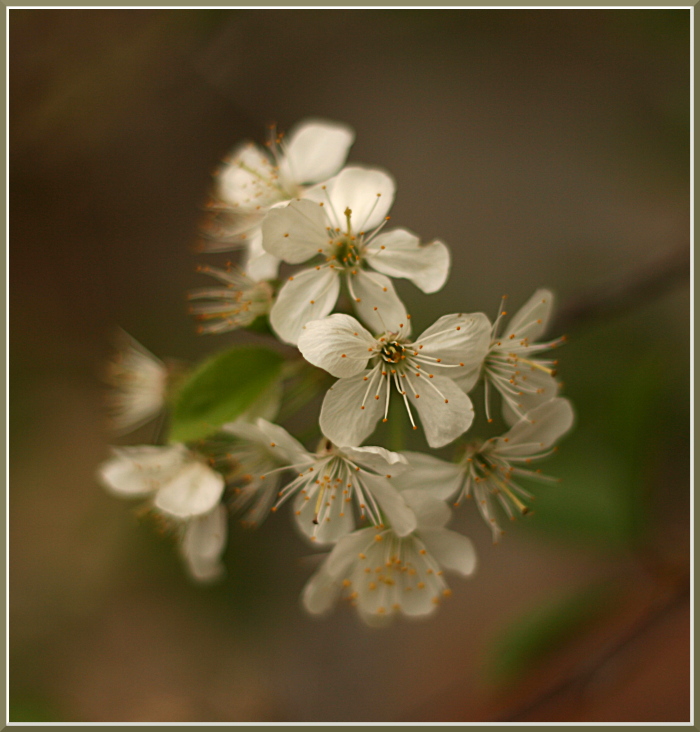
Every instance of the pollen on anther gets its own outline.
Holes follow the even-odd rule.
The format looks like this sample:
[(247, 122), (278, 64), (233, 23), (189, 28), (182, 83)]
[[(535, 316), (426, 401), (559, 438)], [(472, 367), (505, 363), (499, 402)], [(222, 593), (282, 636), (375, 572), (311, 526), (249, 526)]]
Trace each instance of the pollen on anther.
[(446, 399), (445, 398), (444, 403), (449, 403), (449, 401), (450, 400)]

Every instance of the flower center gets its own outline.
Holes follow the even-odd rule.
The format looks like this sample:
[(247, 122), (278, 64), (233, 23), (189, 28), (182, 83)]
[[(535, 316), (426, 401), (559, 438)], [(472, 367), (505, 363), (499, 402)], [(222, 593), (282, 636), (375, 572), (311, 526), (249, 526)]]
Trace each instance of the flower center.
[(345, 235), (335, 240), (335, 249), (334, 254), (335, 260), (348, 267), (356, 267), (362, 260), (360, 248), (355, 236)]
[(406, 358), (405, 349), (398, 341), (391, 341), (383, 346), (380, 352), (381, 355), (384, 360), (390, 363), (397, 363)]

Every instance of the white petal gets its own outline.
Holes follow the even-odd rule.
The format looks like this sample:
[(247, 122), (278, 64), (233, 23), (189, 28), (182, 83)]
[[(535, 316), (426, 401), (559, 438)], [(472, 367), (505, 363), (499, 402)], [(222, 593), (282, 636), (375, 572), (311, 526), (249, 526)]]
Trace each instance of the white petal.
[(167, 514), (180, 518), (187, 518), (203, 514), (212, 510), (220, 500), (224, 487), (224, 481), (222, 476), (199, 461), (194, 460), (181, 468), (175, 476), (159, 490), (155, 497), (154, 503), (156, 507)]
[(243, 263), (243, 270), (250, 278), (257, 282), (264, 280), (275, 279), (278, 274), (280, 259), (264, 250), (262, 244), (262, 228), (259, 226), (249, 233), (247, 240), (247, 245)]
[(353, 446), (361, 444), (375, 428), (377, 420), (384, 414), (386, 380), (382, 377), (377, 377), (376, 373), (379, 367), (346, 379), (341, 379), (328, 390), (322, 405), (319, 421), (322, 433), (336, 445)]
[(258, 445), (281, 465), (286, 464), (295, 464), (306, 461), (310, 463), (315, 460), (305, 449), (302, 444), (289, 434), (285, 429), (260, 417), (254, 425), (238, 421), (223, 426), (223, 430), (232, 434), (239, 438)]
[(308, 322), (298, 341), (298, 347), (305, 359), (314, 365), (325, 370), (332, 375), (338, 378), (353, 376), (364, 370), (376, 344), (375, 338), (354, 318), (348, 315), (336, 313), (322, 319)]
[(433, 379), (409, 377), (416, 391), (411, 393), (407, 378), (402, 380), (410, 404), (418, 411), (428, 444), (434, 448), (442, 447), (457, 438), (469, 428), (475, 414), (469, 397), (449, 378), (436, 375)]
[(233, 211), (245, 214), (250, 212), (254, 213), (271, 205), (284, 196), (274, 185), (275, 171), (266, 153), (252, 143), (244, 143), (234, 150), (229, 162), (224, 165), (217, 177), (217, 196), (232, 206)]
[(313, 257), (328, 246), (328, 219), (322, 206), (309, 200), (294, 200), (287, 205), (274, 208), (269, 211), (262, 224), (262, 244), (265, 251), (291, 264), (299, 264)]
[(98, 471), (98, 479), (109, 490), (119, 495), (127, 497), (145, 495), (157, 490), (175, 475), (184, 463), (188, 453), (183, 445), (178, 444), (170, 446), (145, 446), (113, 448), (113, 457), (102, 463)]
[(514, 403), (504, 398), (503, 403), (503, 414), (506, 421), (509, 425), (513, 425), (532, 409), (556, 397), (559, 392), (559, 385), (554, 376), (541, 370), (526, 365), (520, 362), (514, 368), (512, 377), (509, 381), (501, 379), (495, 383), (495, 387), (516, 401)]
[[(442, 316), (416, 339), (415, 348), (421, 356), (440, 358), (447, 367), (441, 371), (454, 380), (466, 393), (472, 389), (478, 378), (491, 341), (491, 325), (487, 317), (481, 312), (471, 314), (455, 314)], [(440, 373), (441, 365), (437, 364), (424, 366), (434, 373)], [(455, 364), (464, 364), (463, 367), (454, 368)]]
[(379, 235), (371, 241), (365, 253), (365, 258), (374, 269), (388, 276), (410, 279), (417, 287), (427, 293), (434, 293), (441, 289), (447, 278), (450, 266), (450, 253), (445, 244), (436, 240), (421, 247), (419, 237), (404, 229), (396, 229)]
[(436, 498), (446, 500), (454, 496), (461, 487), (464, 479), (463, 470), (459, 464), (444, 461), (425, 453), (411, 452), (404, 452), (403, 454), (408, 460), (409, 468), (394, 482), (399, 490), (419, 490), (425, 492)]
[(406, 502), (416, 515), (418, 520), (418, 529), (421, 530), (427, 528), (439, 528), (444, 526), (448, 522), (451, 517), (451, 513), (450, 509), (444, 501), (436, 498), (434, 493), (428, 493), (424, 490), (415, 490), (411, 489), (402, 491), (401, 494)]
[(306, 198), (325, 203), (328, 208), (328, 214), (334, 227), (347, 231), (345, 210), (350, 208), (352, 233), (368, 232), (378, 226), (385, 218), (393, 202), (395, 191), (394, 179), (386, 172), (378, 169), (357, 167), (346, 167), (340, 173), (325, 184), (326, 190), (319, 187), (305, 193)]
[(382, 447), (372, 446), (359, 447), (339, 446), (341, 451), (351, 460), (357, 464), (381, 474), (391, 474), (392, 476), (401, 474), (408, 467), (408, 461), (402, 454), (390, 451)]
[(317, 518), (316, 506), (318, 502), (318, 493), (309, 494), (308, 501), (306, 495), (298, 493), (294, 501), (294, 513), (297, 524), (302, 533), (320, 545), (336, 543), (344, 536), (353, 531), (355, 527), (355, 522), (352, 503), (345, 502), (342, 491), (344, 486), (337, 490), (332, 488), (327, 490), (321, 502)]
[(200, 581), (210, 581), (219, 577), (223, 570), (220, 559), (225, 547), (227, 536), (227, 513), (224, 505), (218, 505), (214, 510), (200, 517), (194, 518), (187, 522), (181, 548), (181, 552), (193, 577)]
[(425, 529), (420, 532), (420, 536), (429, 551), (441, 566), (447, 569), (455, 571), (465, 576), (469, 575), (475, 571), (477, 561), (475, 549), (471, 541), (460, 534), (446, 529)]
[(326, 573), (322, 568), (311, 577), (302, 591), (302, 601), (303, 605), (308, 612), (315, 615), (323, 614), (329, 611), (337, 600), (341, 590), (341, 586), (340, 582)]
[(509, 338), (514, 335), (514, 341), (526, 338), (533, 342), (539, 338), (545, 331), (554, 305), (554, 295), (548, 290), (540, 288), (515, 315), (505, 329), (502, 338)]
[(410, 533), (415, 529), (417, 524), (416, 515), (406, 504), (400, 493), (394, 488), (386, 478), (367, 473), (362, 473), (360, 478), (363, 488), (367, 488), (378, 503), (385, 515), (393, 531), (399, 536), (404, 536)]
[(493, 441), (495, 453), (506, 456), (525, 456), (542, 452), (550, 447), (566, 432), (572, 427), (574, 418), (573, 410), (570, 401), (564, 398), (554, 398), (531, 410), (520, 420), (503, 436)]
[(281, 289), (270, 313), (270, 324), (282, 341), (295, 345), (307, 322), (329, 315), (337, 301), (340, 285), (337, 271), (326, 267), (319, 270), (314, 268), (301, 271), (289, 279)]
[(323, 566), (323, 570), (336, 579), (342, 580), (347, 573), (358, 558), (358, 554), (364, 551), (374, 540), (376, 533), (376, 529), (372, 527), (368, 527), (357, 531), (342, 538), (330, 553)]
[(381, 274), (358, 269), (355, 274), (348, 273), (348, 287), (353, 296), (354, 306), (359, 316), (375, 334), (379, 334), (388, 331), (396, 332), (401, 329), (407, 336), (406, 330), (410, 330), (410, 321), (407, 317), (406, 307), (401, 301), (396, 293), (392, 282), (388, 278)]
[(284, 155), (280, 163), (280, 173), (286, 178), (298, 184), (319, 182), (335, 174), (344, 163), (355, 136), (354, 131), (346, 125), (320, 120), (307, 120), (294, 127), (283, 144)]

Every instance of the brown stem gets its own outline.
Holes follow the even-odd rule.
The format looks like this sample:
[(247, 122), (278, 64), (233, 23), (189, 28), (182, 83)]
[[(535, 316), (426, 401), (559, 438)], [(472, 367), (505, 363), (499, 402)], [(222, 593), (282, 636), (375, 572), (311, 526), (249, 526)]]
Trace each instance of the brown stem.
[(649, 301), (665, 292), (678, 283), (688, 280), (690, 271), (690, 246), (684, 242), (682, 245), (669, 250), (660, 258), (630, 272), (625, 276), (593, 287), (579, 296), (566, 302), (551, 325), (550, 333), (564, 333), (580, 326), (584, 323), (602, 319), (621, 314), (642, 303)]

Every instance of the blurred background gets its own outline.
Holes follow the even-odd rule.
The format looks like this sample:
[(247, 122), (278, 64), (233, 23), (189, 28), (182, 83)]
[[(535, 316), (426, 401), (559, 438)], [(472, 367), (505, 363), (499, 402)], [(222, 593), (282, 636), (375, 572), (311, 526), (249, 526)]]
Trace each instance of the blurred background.
[[(689, 721), (689, 10), (10, 10), (11, 434), (10, 555), (10, 721), (286, 722)], [(396, 288), (415, 316), (417, 333), (444, 312), (484, 311), (493, 318), (503, 293), (514, 310), (542, 285), (554, 290), (561, 308), (550, 335), (570, 337), (557, 354), (566, 395), (574, 401), (579, 423), (544, 472), (564, 479), (558, 486), (535, 486), (535, 512), (512, 526), (498, 546), (472, 506), (461, 506), (450, 526), (472, 537), (481, 562), (470, 580), (450, 579), (453, 597), (429, 620), (369, 629), (344, 605), (322, 621), (305, 616), (297, 597), (318, 561), (281, 511), (254, 533), (232, 527), (224, 584), (200, 589), (187, 580), (172, 544), (135, 516), (134, 506), (106, 494), (93, 478), (113, 439), (106, 430), (99, 372), (118, 324), (157, 355), (194, 361), (245, 338), (196, 336), (185, 302), (185, 291), (207, 283), (194, 265), (216, 259), (193, 254), (213, 169), (240, 139), (263, 141), (268, 122), (285, 129), (309, 115), (348, 122), (358, 133), (349, 161), (387, 168), (399, 182), (391, 222), (451, 245), (452, 274), (443, 291), (428, 297), (404, 281)], [(135, 444), (150, 439), (147, 428), (120, 442)]]

